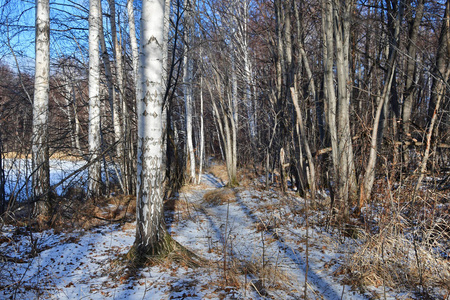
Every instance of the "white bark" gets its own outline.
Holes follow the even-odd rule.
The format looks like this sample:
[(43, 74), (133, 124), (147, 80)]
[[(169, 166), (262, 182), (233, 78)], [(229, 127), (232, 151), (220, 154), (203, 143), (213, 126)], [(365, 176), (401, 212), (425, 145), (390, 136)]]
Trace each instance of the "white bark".
[[(133, 77), (133, 81), (135, 89), (135, 100), (141, 99), (140, 78), (138, 67), (139, 65), (139, 51), (136, 34), (135, 16), (134, 11), (133, 0), (127, 0), (127, 10), (130, 42), (132, 53)], [(131, 175), (131, 171), (134, 170), (135, 164), (134, 160), (135, 160), (134, 146), (133, 146), (131, 126), (134, 114), (129, 114), (126, 109), (126, 104), (124, 101), (124, 113), (126, 113), (124, 125), (125, 139), (125, 148), (127, 152), (127, 156), (128, 166), (126, 170), (125, 175), (127, 183), (127, 188), (129, 193), (133, 193), (134, 188), (137, 184), (134, 181), (136, 177)]]
[(196, 176), (195, 171), (195, 158), (193, 142), (192, 122), (193, 106), (193, 91), (192, 87), (193, 73), (193, 62), (191, 48), (193, 40), (193, 30), (191, 21), (192, 19), (192, 7), (189, 0), (185, 0), (185, 26), (184, 37), (185, 41), (184, 52), (184, 74), (183, 78), (184, 84), (185, 113), (186, 123), (186, 139), (187, 153), (186, 151), (187, 164), (189, 167), (189, 181), (195, 181)]
[(245, 89), (246, 104), (247, 110), (247, 114), (249, 125), (250, 137), (253, 145), (256, 141), (257, 132), (257, 128), (256, 115), (254, 107), (254, 100), (252, 92), (253, 81), (252, 78), (252, 63), (250, 59), (249, 53), (248, 38), (248, 1), (244, 1), (243, 6), (243, 31), (241, 35), (242, 39), (244, 55)]
[(89, 153), (92, 160), (97, 160), (89, 168), (89, 182), (88, 191), (90, 195), (97, 195), (100, 193), (101, 173), (101, 166), (99, 157), (101, 141), (100, 136), (101, 135), (100, 128), (100, 78), (99, 55), (99, 39), (101, 19), (100, 4), (99, 0), (90, 0), (89, 19), (89, 134), (88, 132)]
[(203, 78), (200, 74), (200, 127), (200, 139), (199, 144), (200, 142), (199, 164), (198, 181), (197, 183), (200, 184), (201, 180), (203, 166), (204, 160), (204, 131), (204, 119), (203, 98)]
[(333, 23), (333, 8), (331, 0), (323, 0), (323, 9), (322, 13), (325, 17), (322, 18), (324, 39), (324, 45), (323, 49), (324, 55), (324, 88), (326, 96), (325, 98), (327, 103), (327, 113), (329, 130), (331, 138), (332, 153), (332, 157), (334, 169), (334, 175), (336, 179), (338, 175), (337, 171), (339, 167), (338, 164), (338, 156), (336, 118), (337, 106), (334, 85), (333, 67), (334, 61)]
[(163, 210), (163, 189), (162, 185), (164, 176), (162, 165), (163, 148), (162, 141), (162, 120), (163, 84), (164, 17), (165, 5), (165, 0), (144, 0), (142, 5), (141, 28), (140, 64), (142, 96), (138, 101), (138, 150), (137, 173), (137, 221), (135, 246), (139, 252), (146, 253), (154, 249), (155, 245), (164, 241), (166, 231)]
[(36, 37), (35, 54), (36, 58), (35, 63), (35, 80), (33, 108), (32, 154), (32, 165), (34, 171), (32, 177), (35, 200), (39, 200), (35, 205), (35, 209), (34, 213), (38, 215), (47, 213), (46, 209), (49, 186), (49, 165), (48, 142), (48, 117), (49, 83), (50, 61), (49, 41), (50, 37), (49, 4), (49, 0), (38, 0), (36, 10)]
[[(127, 0), (127, 5), (128, 23), (129, 29), (130, 41), (132, 52), (133, 75), (134, 75), (133, 79), (135, 84), (136, 92), (137, 93), (138, 74), (139, 56), (139, 52), (136, 34), (135, 18), (134, 11), (133, 0)], [(135, 98), (140, 99), (140, 96)]]
[[(116, 79), (116, 86), (119, 98), (114, 97), (113, 106), (113, 125), (114, 129), (115, 141), (117, 143), (116, 150), (118, 158), (123, 158), (123, 132), (121, 118), (121, 107), (123, 104), (123, 92), (124, 94), (123, 85), (123, 74), (122, 53), (121, 46), (118, 40), (117, 33), (116, 25), (116, 21), (115, 0), (108, 0), (109, 5), (110, 9), (110, 20), (112, 37), (114, 54), (115, 69)], [(122, 164), (122, 170), (124, 167)]]

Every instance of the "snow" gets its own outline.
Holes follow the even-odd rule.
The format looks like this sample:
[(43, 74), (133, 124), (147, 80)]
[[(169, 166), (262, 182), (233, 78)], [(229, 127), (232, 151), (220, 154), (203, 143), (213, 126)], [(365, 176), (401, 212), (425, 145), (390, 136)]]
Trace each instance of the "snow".
[[(15, 195), (16, 198), (21, 199), (27, 199), (31, 193), (31, 159), (3, 159), (6, 182), (5, 187), (5, 191), (7, 195)], [(79, 169), (84, 166), (86, 162), (82, 161), (52, 160), (50, 161), (50, 184), (55, 185), (59, 183), (74, 171)], [(87, 171), (83, 171), (73, 176), (56, 188), (56, 193), (61, 194), (69, 187), (84, 181), (82, 179), (87, 177)]]
[[(266, 299), (299, 299), (303, 297), (306, 262), (306, 224), (303, 211), (305, 201), (292, 195), (282, 196), (272, 190), (264, 191), (254, 186), (233, 189), (234, 197), (224, 203), (216, 205), (207, 205), (203, 197), (207, 191), (224, 189), (222, 182), (209, 173), (202, 176), (202, 185), (188, 189), (178, 196), (179, 209), (166, 214), (169, 233), (181, 244), (209, 262), (199, 267), (191, 268), (173, 263), (140, 269), (120, 271), (118, 261), (133, 245), (135, 233), (135, 223), (120, 224), (109, 224), (89, 230), (74, 229), (59, 233), (51, 230), (38, 233), (10, 226), (3, 226), (0, 231), (0, 253), (6, 260), (0, 256), (0, 298), (31, 299)], [(370, 295), (364, 295), (343, 284), (340, 276), (333, 275), (352, 250), (355, 240), (339, 238), (319, 227), (312, 226), (308, 231), (309, 239), (308, 299), (368, 299)], [(388, 298), (393, 299), (402, 295), (391, 292)], [(370, 290), (381, 294), (381, 290), (374, 287)], [(227, 271), (227, 283), (224, 279), (224, 267)], [(242, 271), (232, 273), (233, 269)], [(249, 266), (255, 266), (253, 271)]]

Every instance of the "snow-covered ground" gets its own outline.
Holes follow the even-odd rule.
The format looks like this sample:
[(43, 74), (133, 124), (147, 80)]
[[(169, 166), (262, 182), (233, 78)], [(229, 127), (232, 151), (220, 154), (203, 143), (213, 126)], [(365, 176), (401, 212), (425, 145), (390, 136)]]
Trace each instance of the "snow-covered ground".
[[(38, 233), (11, 226), (3, 226), (0, 231), (0, 298), (27, 299), (262, 299), (301, 299), (304, 293), (306, 265), (308, 260), (307, 293), (309, 299), (368, 299), (382, 294), (382, 287), (369, 287), (364, 295), (341, 282), (342, 276), (337, 270), (353, 251), (354, 239), (338, 237), (318, 226), (313, 226), (307, 230), (304, 200), (293, 195), (282, 196), (276, 191), (259, 189), (256, 185), (228, 190), (213, 175), (207, 174), (202, 177), (202, 185), (189, 187), (178, 197), (174, 211), (166, 212), (169, 233), (181, 244), (207, 261), (199, 267), (192, 268), (172, 262), (138, 270), (120, 270), (118, 258), (129, 250), (134, 241), (135, 223), (108, 224), (89, 230), (69, 230), (65, 232), (46, 231)], [(408, 299), (409, 295), (387, 290), (387, 299)], [(219, 196), (217, 201), (205, 201), (205, 194), (215, 193)], [(221, 202), (220, 195), (227, 194), (231, 195)]]
[[(13, 195), (17, 199), (27, 199), (31, 197), (31, 172), (32, 174), (31, 160), (27, 159), (3, 159), (6, 183), (5, 181), (5, 191), (7, 196)], [(50, 162), (50, 183), (52, 186), (58, 184), (65, 179), (64, 183), (59, 185), (56, 189), (55, 192), (59, 194), (63, 193), (67, 188), (75, 184), (77, 185), (85, 181), (87, 177), (87, 172), (86, 170), (78, 172), (71, 177), (67, 177), (77, 170), (81, 169), (87, 162), (83, 161), (52, 160)]]

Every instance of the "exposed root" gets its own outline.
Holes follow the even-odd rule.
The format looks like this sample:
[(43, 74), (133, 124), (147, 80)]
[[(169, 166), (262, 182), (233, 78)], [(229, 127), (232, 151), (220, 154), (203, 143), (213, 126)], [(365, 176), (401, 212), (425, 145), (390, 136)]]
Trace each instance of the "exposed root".
[(138, 249), (134, 244), (127, 254), (125, 262), (127, 266), (137, 268), (142, 267), (159, 265), (174, 262), (190, 268), (196, 268), (203, 265), (207, 262), (183, 246), (173, 239), (167, 232), (161, 241), (154, 245), (145, 249)]

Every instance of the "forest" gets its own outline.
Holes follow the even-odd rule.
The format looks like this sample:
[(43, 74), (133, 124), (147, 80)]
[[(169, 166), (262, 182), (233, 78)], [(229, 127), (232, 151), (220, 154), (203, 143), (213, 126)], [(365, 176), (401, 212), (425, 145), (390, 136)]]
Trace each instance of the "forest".
[(450, 299), (450, 0), (35, 0), (0, 0), (0, 298), (10, 299)]

